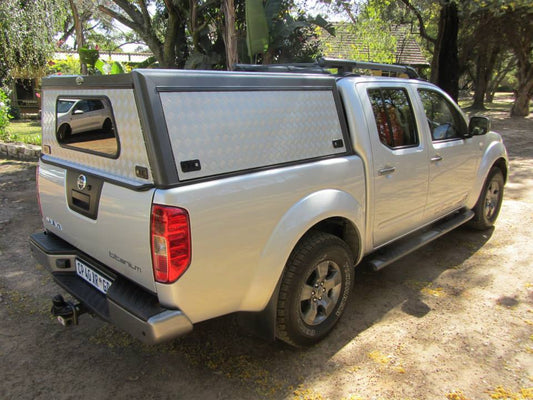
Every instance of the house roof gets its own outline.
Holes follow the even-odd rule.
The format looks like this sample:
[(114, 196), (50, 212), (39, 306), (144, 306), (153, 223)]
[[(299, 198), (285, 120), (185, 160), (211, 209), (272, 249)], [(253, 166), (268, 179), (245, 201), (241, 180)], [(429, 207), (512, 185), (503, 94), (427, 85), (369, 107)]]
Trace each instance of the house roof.
[[(352, 24), (348, 23), (335, 23), (335, 37), (325, 31), (321, 38), (322, 44), (322, 51), (326, 57), (346, 59), (353, 59), (354, 49), (357, 49), (357, 53), (366, 55), (365, 59), (360, 61), (373, 61), (368, 45), (362, 39), (358, 38)], [(397, 45), (395, 57), (395, 63), (417, 67), (429, 67), (430, 64), (424, 55), (420, 46), (411, 34), (408, 26), (399, 26), (391, 26), (391, 35), (395, 36)]]

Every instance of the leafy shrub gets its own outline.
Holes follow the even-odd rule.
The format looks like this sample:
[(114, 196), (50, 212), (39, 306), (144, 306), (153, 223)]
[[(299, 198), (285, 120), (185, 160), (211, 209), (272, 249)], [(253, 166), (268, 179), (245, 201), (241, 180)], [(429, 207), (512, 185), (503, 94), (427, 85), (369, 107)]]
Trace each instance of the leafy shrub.
[(0, 139), (4, 139), (7, 138), (8, 134), (6, 129), (9, 124), (10, 119), (12, 118), (9, 113), (10, 109), (10, 103), (9, 99), (7, 95), (4, 91), (0, 89)]
[(19, 107), (15, 106), (12, 105), (9, 110), (9, 113), (11, 117), (15, 120), (20, 120), (21, 118), (21, 112)]

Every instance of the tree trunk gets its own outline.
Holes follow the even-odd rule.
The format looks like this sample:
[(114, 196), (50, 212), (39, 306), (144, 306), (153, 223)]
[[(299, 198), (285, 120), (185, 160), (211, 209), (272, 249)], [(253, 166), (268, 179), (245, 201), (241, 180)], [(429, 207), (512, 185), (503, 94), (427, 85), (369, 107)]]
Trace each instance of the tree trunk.
[(476, 78), (474, 81), (474, 90), (473, 103), (470, 108), (474, 110), (485, 110), (484, 102), (485, 94), (487, 91), (488, 85), (488, 81), (482, 59), (484, 58), (481, 54), (478, 58), (476, 68)]
[[(533, 96), (533, 77), (530, 77), (529, 81), (519, 85), (519, 87), (515, 94), (515, 100), (511, 109), (510, 115), (513, 116), (525, 117), (529, 115), (529, 107), (530, 101)], [(529, 74), (533, 76), (533, 70), (531, 70)]]
[[(513, 116), (520, 116), (524, 117), (529, 115), (529, 105), (530, 101), (533, 96), (533, 64), (526, 57), (518, 57), (518, 71), (517, 75), (518, 81), (518, 88), (515, 95), (515, 101), (512, 107), (510, 115)], [(533, 47), (533, 46), (529, 46), (529, 53)], [(521, 53), (527, 55), (527, 50)]]
[(173, 10), (167, 8), (168, 13), (167, 28), (165, 35), (165, 40), (163, 46), (163, 55), (162, 60), (159, 60), (160, 66), (164, 68), (171, 68), (176, 66), (176, 39), (178, 35), (180, 24), (180, 19)]
[(454, 100), (458, 100), (459, 73), (457, 39), (459, 23), (457, 5), (454, 1), (447, 0), (442, 7), (440, 15), (438, 44), (439, 50), (435, 55), (438, 56), (438, 75), (437, 84), (451, 96)]
[(516, 60), (512, 59), (507, 62), (505, 66), (502, 67), (502, 64), (496, 67), (497, 73), (495, 77), (489, 81), (488, 89), (486, 95), (486, 102), (491, 103), (493, 102), (495, 93), (498, 88), (509, 72), (511, 72), (515, 65), (515, 61)]
[(234, 70), (234, 65), (238, 62), (237, 43), (237, 37), (235, 25), (235, 9), (234, 0), (222, 0), (222, 6), (224, 14), (225, 19), (224, 32), (224, 38), (226, 58), (226, 62), (227, 70)]
[[(69, 0), (73, 16), (74, 22), (74, 26), (76, 34), (76, 40), (77, 48), (78, 52), (85, 45), (84, 40), (83, 29), (81, 21), (77, 7), (74, 0)], [(80, 60), (80, 72), (83, 76), (87, 74), (87, 65), (81, 62), (81, 57)]]
[(440, 45), (439, 37), (437, 40), (434, 46), (434, 50), (432, 60), (431, 58), (430, 74), (430, 78), (429, 80), (431, 83), (438, 84), (439, 69), (439, 65), (438, 61), (439, 59)]
[(474, 102), (471, 108), (475, 110), (485, 110), (484, 102), (486, 94), (489, 90), (489, 84), (497, 59), (500, 52), (500, 48), (497, 43), (487, 43), (484, 47), (479, 49), (480, 53), (478, 56), (476, 64), (476, 71), (474, 97)]
[(488, 103), (492, 103), (494, 100), (495, 93), (496, 91), (496, 87), (494, 88), (489, 88), (486, 93), (485, 98), (485, 102)]
[(177, 43), (179, 36), (180, 30), (184, 25), (173, 5), (172, 1), (168, 0), (165, 3), (169, 15), (167, 28), (165, 32), (165, 43), (162, 42), (155, 31), (152, 27), (150, 14), (145, 1), (112, 0), (124, 13), (119, 12), (105, 6), (99, 4), (98, 9), (126, 26), (139, 34), (142, 39), (151, 50), (161, 67), (175, 67), (178, 61), (176, 51), (179, 47)]
[(510, 115), (515, 116), (524, 117), (529, 115), (529, 110), (530, 96), (522, 91), (517, 93), (511, 111)]

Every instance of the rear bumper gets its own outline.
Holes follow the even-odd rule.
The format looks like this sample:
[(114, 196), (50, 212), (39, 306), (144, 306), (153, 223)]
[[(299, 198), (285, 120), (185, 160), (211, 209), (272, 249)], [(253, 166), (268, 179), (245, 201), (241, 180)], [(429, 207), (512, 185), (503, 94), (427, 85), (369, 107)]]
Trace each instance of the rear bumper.
[[(124, 330), (145, 343), (154, 344), (178, 337), (192, 331), (193, 325), (186, 315), (180, 310), (164, 308), (160, 305), (156, 296), (121, 276), (116, 276), (102, 264), (82, 253), (65, 241), (50, 233), (42, 232), (31, 235), (30, 245), (34, 258), (41, 264), (50, 270), (57, 284), (78, 300), (92, 313)], [(106, 295), (100, 292), (87, 283), (76, 274), (74, 266), (76, 258), (83, 260), (113, 278), (113, 282)]]

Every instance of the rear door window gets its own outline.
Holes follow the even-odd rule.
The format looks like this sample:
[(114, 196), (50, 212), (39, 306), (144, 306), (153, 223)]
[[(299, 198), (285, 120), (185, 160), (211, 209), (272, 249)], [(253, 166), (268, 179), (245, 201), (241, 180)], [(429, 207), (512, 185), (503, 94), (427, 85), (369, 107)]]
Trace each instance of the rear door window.
[(117, 158), (120, 150), (118, 136), (114, 117), (109, 99), (105, 97), (93, 98), (81, 98), (59, 97), (56, 103), (56, 139), (61, 146), (85, 152), (93, 153), (99, 155), (112, 158)]
[(378, 89), (369, 89), (368, 92), (378, 131), (380, 141), (386, 146), (393, 149), (416, 146), (419, 144), (418, 135), (415, 122), (413, 110), (406, 90), (402, 88), (382, 88)]

